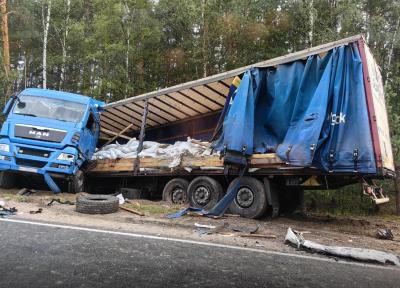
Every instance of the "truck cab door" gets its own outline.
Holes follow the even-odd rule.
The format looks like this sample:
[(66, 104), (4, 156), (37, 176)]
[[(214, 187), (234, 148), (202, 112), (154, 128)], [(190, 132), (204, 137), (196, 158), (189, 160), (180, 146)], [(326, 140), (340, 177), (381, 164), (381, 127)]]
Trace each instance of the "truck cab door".
[(83, 129), (80, 144), (80, 149), (87, 159), (91, 158), (95, 150), (98, 138), (99, 132), (99, 123), (97, 115), (90, 109), (89, 115), (86, 124)]

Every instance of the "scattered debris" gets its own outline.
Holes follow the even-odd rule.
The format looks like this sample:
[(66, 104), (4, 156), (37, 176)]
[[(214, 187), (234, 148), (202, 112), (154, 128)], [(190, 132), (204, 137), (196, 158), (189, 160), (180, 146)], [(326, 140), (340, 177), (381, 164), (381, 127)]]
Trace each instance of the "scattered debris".
[[(233, 236), (253, 238), (275, 239), (278, 238), (274, 235), (258, 234), (254, 234), (259, 231), (260, 225), (258, 225), (255, 227), (249, 227), (231, 226), (226, 222), (221, 225), (216, 226), (214, 225), (210, 225), (198, 223), (195, 223), (196, 231), (201, 235), (209, 235), (218, 233), (219, 234), (232, 237)], [(231, 233), (234, 232), (241, 232), (239, 233)]]
[(37, 191), (33, 189), (24, 188), (20, 190), (17, 194), (21, 196), (29, 196), (36, 193)]
[(123, 206), (118, 207), (121, 208), (123, 210), (130, 212), (134, 214), (136, 214), (140, 216), (145, 216), (145, 214), (139, 211), (132, 208), (128, 208)]
[(274, 239), (278, 238), (277, 237), (276, 235), (258, 234), (252, 234), (248, 233), (250, 234), (241, 234), (237, 235), (240, 237), (255, 238)]
[(125, 202), (125, 200), (122, 194), (121, 193), (115, 196), (118, 198), (119, 204), (120, 205), (124, 204)]
[(15, 215), (18, 210), (14, 207), (10, 208), (6, 208), (1, 205), (0, 206), (0, 216), (1, 218), (5, 218), (10, 216)]
[(260, 225), (255, 226), (257, 227), (248, 227), (234, 226), (230, 226), (230, 229), (235, 232), (241, 232), (245, 233), (252, 234), (256, 233), (259, 229), (260, 227)]
[(345, 258), (349, 258), (354, 259), (359, 261), (372, 262), (376, 262), (384, 264), (390, 264), (400, 266), (400, 260), (398, 256), (385, 252), (376, 250), (368, 249), (347, 247), (337, 246), (330, 246), (324, 245), (304, 239), (304, 237), (298, 232), (294, 230), (289, 227), (285, 238), (285, 242), (293, 245), (300, 249), (306, 250), (319, 253)]
[(60, 204), (74, 205), (76, 204), (68, 200), (64, 201), (58, 198), (55, 198), (51, 200), (47, 205), (48, 206), (52, 206), (54, 202), (55, 203), (56, 202)]
[(376, 237), (379, 239), (388, 240), (393, 240), (394, 238), (394, 236), (391, 230), (392, 229), (377, 229), (376, 233)]
[(217, 226), (211, 225), (202, 224), (198, 223), (195, 223), (194, 225), (199, 228), (202, 228), (213, 229), (217, 228)]
[(30, 214), (37, 214), (42, 213), (43, 209), (41, 208), (36, 209), (38, 210), (29, 211)]

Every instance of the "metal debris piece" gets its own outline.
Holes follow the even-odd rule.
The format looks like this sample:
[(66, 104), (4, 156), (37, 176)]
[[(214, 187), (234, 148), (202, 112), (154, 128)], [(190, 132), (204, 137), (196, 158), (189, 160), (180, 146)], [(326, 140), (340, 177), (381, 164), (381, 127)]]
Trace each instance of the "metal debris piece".
[(60, 204), (74, 205), (76, 204), (68, 200), (64, 201), (63, 201), (60, 199), (58, 198), (54, 198), (56, 199), (52, 199), (47, 205), (48, 206), (52, 206), (54, 202), (56, 202)]
[(41, 208), (36, 209), (38, 210), (29, 211), (30, 214), (37, 214), (42, 213), (43, 209)]
[(214, 229), (218, 226), (210, 225), (203, 224), (197, 223), (193, 224), (195, 225), (195, 227), (201, 228)]
[(239, 232), (253, 234), (257, 232), (259, 230), (260, 226), (259, 224), (255, 227), (250, 227), (234, 226), (229, 226), (231, 230), (235, 232)]
[(23, 196), (29, 196), (36, 193), (37, 191), (32, 189), (24, 188), (20, 190), (17, 194)]
[(16, 214), (17, 210), (15, 207), (10, 208), (6, 208), (2, 206), (0, 206), (0, 216), (1, 218), (5, 218)]
[(393, 240), (394, 238), (394, 236), (391, 230), (392, 229), (377, 229), (376, 233), (376, 237), (379, 239), (388, 240)]
[(297, 247), (297, 248), (309, 251), (346, 258), (354, 259), (359, 261), (370, 262), (376, 262), (384, 264), (390, 264), (400, 266), (400, 261), (399, 257), (393, 254), (381, 251), (369, 249), (347, 247), (337, 246), (332, 246), (324, 245), (304, 239), (304, 237), (298, 232), (294, 230), (289, 227), (284, 242), (291, 244)]

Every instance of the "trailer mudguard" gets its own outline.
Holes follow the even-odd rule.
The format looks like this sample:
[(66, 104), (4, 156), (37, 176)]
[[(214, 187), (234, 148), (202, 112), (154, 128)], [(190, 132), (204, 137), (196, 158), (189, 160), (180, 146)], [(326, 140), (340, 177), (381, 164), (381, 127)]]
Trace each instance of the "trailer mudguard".
[(376, 167), (371, 136), (363, 79), (362, 65), (357, 45), (351, 44), (332, 49), (326, 55), (312, 55), (305, 59), (269, 68), (253, 68), (245, 72), (234, 99), (225, 117), (221, 135), (212, 145), (218, 151), (230, 150), (240, 152), (244, 150), (246, 154), (275, 152), (281, 158), (291, 165), (307, 167), (314, 166), (324, 171), (372, 173), (376, 173)]

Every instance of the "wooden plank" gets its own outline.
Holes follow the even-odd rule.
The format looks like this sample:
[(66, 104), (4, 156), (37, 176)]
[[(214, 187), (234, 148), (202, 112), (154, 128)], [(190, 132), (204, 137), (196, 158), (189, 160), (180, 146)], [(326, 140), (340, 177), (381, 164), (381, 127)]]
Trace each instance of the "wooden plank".
[(104, 128), (102, 127), (101, 126), (101, 131), (102, 131), (108, 134), (117, 135), (122, 138), (129, 140), (131, 139), (131, 138), (124, 135), (118, 135), (118, 133)]
[[(130, 171), (134, 170), (134, 158), (122, 158), (124, 159), (108, 160), (109, 159), (101, 160), (97, 160), (95, 166), (91, 171), (98, 172), (103, 172)], [(189, 156), (182, 156), (182, 160), (179, 168), (188, 167), (192, 168), (209, 167), (223, 167), (223, 159), (219, 159), (219, 156), (211, 155), (213, 156), (201, 156), (197, 157)], [(255, 167), (259, 168), (265, 166), (269, 167), (283, 164), (283, 162), (275, 153), (270, 153), (268, 154), (255, 154), (250, 160), (250, 167)], [(172, 170), (168, 167), (173, 160), (172, 158), (165, 159), (149, 157), (140, 157), (140, 168), (150, 168)]]
[(122, 130), (116, 135), (105, 143), (102, 147), (103, 147), (109, 144), (115, 140), (120, 137), (125, 136), (126, 135), (123, 135), (126, 131), (130, 129), (134, 124), (130, 123), (132, 124), (130, 124)]
[(141, 212), (134, 209), (125, 207), (120, 205), (119, 208), (123, 210), (127, 211), (131, 213), (136, 214), (140, 216), (145, 216), (145, 214)]

